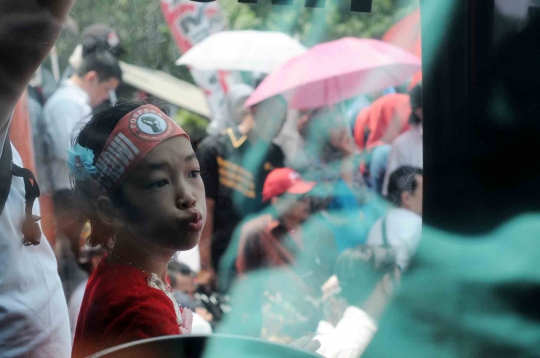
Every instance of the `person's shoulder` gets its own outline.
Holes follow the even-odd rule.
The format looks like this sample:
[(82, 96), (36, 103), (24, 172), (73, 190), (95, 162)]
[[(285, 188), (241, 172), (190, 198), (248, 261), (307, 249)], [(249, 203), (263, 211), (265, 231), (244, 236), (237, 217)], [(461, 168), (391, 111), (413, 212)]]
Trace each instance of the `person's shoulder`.
[(366, 242), (369, 245), (380, 245), (382, 242), (382, 223), (384, 218), (379, 218), (372, 226), (369, 231), (368, 234)]
[(219, 133), (217, 134), (209, 135), (202, 140), (198, 146), (198, 150), (216, 150), (221, 146), (223, 145), (223, 141), (224, 137), (223, 133)]
[(227, 134), (226, 130), (223, 130), (218, 133), (209, 135), (201, 142), (201, 144), (206, 142), (207, 143), (222, 143), (227, 139), (229, 138)]
[(279, 155), (284, 156), (283, 151), (281, 147), (275, 143), (272, 142), (270, 145), (269, 152), (275, 155)]
[(148, 286), (147, 279), (147, 275), (141, 271), (133, 267), (107, 263), (105, 257), (100, 264), (90, 277), (86, 290), (94, 302), (108, 302), (109, 305), (121, 305), (125, 302), (128, 303), (146, 297), (155, 296), (155, 293), (163, 294), (162, 292)]
[(401, 208), (395, 208), (390, 211), (388, 215), (388, 226), (390, 235), (394, 236), (397, 235), (405, 238), (409, 237), (413, 238), (418, 236), (421, 232), (422, 224), (422, 217), (419, 215), (409, 210)]
[(80, 98), (73, 94), (71, 90), (67, 87), (63, 86), (56, 90), (44, 105), (43, 110), (45, 114), (50, 114), (59, 111), (65, 112), (67, 109), (80, 108), (86, 108), (87, 104), (80, 100)]

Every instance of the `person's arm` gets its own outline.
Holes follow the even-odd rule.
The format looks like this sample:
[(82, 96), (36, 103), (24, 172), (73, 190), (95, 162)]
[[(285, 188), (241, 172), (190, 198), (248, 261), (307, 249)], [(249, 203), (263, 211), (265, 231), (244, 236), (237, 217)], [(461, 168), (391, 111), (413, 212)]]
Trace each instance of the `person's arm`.
[[(36, 70), (48, 54), (58, 37), (74, 0), (3, 0), (0, 4), (0, 50), (0, 134), (5, 134), (13, 111), (18, 100)], [(0, 136), (0, 140), (4, 140), (4, 136)]]

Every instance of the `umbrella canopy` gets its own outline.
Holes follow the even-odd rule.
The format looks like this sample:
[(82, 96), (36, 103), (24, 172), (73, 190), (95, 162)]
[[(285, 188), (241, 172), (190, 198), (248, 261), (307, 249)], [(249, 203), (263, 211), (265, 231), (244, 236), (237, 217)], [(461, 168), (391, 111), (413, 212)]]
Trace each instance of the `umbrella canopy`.
[[(422, 57), (421, 34), (421, 26), (420, 9), (418, 9), (413, 12), (398, 22), (387, 31), (383, 37), (383, 41), (393, 44), (409, 52), (414, 54), (420, 58)], [(410, 89), (418, 83), (422, 81), (422, 72), (420, 71), (414, 75), (409, 88)]]
[(289, 36), (280, 32), (250, 31), (226, 31), (213, 34), (193, 47), (176, 61), (176, 65), (188, 65), (200, 70), (221, 70), (269, 73), (293, 58), (305, 52), (306, 48)]
[(137, 66), (123, 62), (119, 62), (123, 73), (123, 81), (131, 86), (146, 92), (179, 107), (184, 108), (205, 117), (210, 118), (211, 114), (203, 91), (198, 87), (164, 72), (147, 68)]
[(420, 12), (419, 8), (392, 26), (385, 34), (382, 39), (384, 41), (390, 43), (410, 52), (421, 58), (422, 53), (421, 50), (421, 35)]
[(318, 45), (301, 55), (291, 60), (279, 69), (268, 76), (255, 91), (246, 103), (246, 108), (273, 96), (280, 94), (284, 96), (289, 103), (289, 108), (305, 109), (329, 106), (363, 93), (367, 93), (388, 87), (398, 85), (422, 68), (419, 58), (399, 48), (381, 41), (372, 39), (343, 38), (338, 40)]

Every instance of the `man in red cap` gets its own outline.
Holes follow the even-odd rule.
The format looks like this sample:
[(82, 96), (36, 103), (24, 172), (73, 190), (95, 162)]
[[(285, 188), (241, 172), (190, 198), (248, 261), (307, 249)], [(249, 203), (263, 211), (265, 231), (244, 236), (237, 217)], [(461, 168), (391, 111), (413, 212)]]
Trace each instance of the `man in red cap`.
[(295, 262), (295, 255), (303, 246), (300, 227), (303, 222), (310, 217), (310, 204), (309, 199), (306, 195), (315, 187), (316, 182), (304, 181), (297, 172), (289, 168), (278, 168), (270, 172), (264, 183), (262, 195), (264, 201), (271, 201), (273, 213), (260, 216), (245, 223), (240, 231), (238, 254), (236, 262), (237, 273), (243, 274), (257, 269), (291, 264)]

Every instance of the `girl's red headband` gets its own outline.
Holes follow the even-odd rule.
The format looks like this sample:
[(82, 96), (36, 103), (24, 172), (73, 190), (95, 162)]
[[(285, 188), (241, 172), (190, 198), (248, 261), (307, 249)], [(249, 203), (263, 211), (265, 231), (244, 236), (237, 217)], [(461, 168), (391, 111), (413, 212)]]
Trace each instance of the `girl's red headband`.
[(124, 116), (118, 123), (109, 137), (95, 164), (96, 173), (92, 175), (105, 190), (110, 194), (114, 193), (119, 186), (124, 182), (131, 172), (146, 154), (163, 141), (176, 136), (185, 136), (189, 141), (189, 137), (181, 127), (155, 106), (147, 104), (140, 107)]

